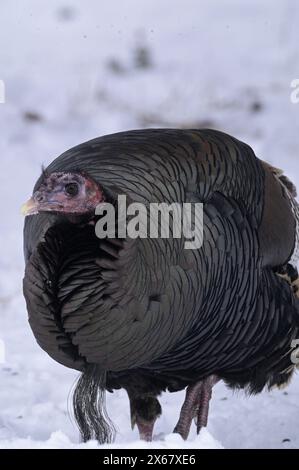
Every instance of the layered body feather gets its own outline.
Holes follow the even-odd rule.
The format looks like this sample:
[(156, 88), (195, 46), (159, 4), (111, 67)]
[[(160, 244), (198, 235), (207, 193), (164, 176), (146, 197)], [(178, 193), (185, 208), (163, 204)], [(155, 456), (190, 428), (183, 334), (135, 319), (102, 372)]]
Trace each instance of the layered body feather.
[(288, 282), (277, 275), (276, 271), (294, 261), (298, 243), (295, 193), (287, 182), (276, 175), (272, 168), (257, 158), (250, 147), (234, 138), (218, 131), (157, 129), (125, 132), (99, 138), (80, 145), (62, 154), (47, 168), (47, 172), (84, 171), (100, 184), (109, 200), (115, 201), (118, 195), (125, 194), (129, 202), (141, 202), (147, 205), (154, 202), (174, 203), (199, 202), (204, 203), (204, 231), (203, 246), (197, 250), (185, 250), (184, 239), (152, 239), (98, 240), (93, 227), (84, 223), (72, 223), (59, 216), (44, 214), (27, 217), (24, 230), (26, 266), (24, 289), (30, 324), (39, 344), (53, 358), (66, 366), (82, 370), (90, 363), (107, 372), (107, 388), (127, 387), (133, 383), (146, 390), (178, 390), (214, 373), (232, 386), (246, 387), (255, 392), (262, 390), (264, 386), (281, 385), (292, 372), (291, 343), (298, 335), (299, 302)]

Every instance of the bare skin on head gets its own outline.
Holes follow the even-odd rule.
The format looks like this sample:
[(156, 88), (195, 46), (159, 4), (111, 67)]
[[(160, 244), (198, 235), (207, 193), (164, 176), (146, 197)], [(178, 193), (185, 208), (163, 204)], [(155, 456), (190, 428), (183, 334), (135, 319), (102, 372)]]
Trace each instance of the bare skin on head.
[(55, 172), (45, 176), (44, 180), (38, 189), (33, 195), (22, 207), (23, 216), (32, 215), (42, 212), (52, 212), (73, 215), (83, 215), (93, 213), (96, 207), (99, 203), (104, 202), (104, 196), (102, 191), (98, 184), (90, 177), (79, 172), (73, 172), (67, 173), (59, 172)]

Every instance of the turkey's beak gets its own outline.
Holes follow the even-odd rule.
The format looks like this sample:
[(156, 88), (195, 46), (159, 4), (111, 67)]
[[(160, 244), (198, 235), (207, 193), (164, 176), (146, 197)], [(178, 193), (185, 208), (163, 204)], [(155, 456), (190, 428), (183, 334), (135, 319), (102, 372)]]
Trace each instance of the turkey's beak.
[(22, 215), (26, 216), (31, 215), (37, 214), (38, 212), (38, 204), (34, 199), (32, 196), (26, 203), (22, 205), (21, 210)]

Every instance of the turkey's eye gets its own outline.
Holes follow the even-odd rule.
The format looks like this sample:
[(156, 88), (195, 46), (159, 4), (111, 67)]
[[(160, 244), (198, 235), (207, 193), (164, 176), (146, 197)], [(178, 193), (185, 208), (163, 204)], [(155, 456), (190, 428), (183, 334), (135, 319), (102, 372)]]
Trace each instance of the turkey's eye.
[(79, 192), (79, 188), (77, 183), (69, 183), (65, 185), (65, 193), (70, 196), (72, 197), (76, 196)]

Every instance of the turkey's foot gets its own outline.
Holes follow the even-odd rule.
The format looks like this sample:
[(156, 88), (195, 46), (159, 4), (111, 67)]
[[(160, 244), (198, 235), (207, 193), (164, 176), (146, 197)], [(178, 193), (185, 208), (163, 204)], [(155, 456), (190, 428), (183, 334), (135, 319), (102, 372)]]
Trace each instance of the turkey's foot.
[(149, 442), (151, 442), (153, 438), (153, 432), (156, 419), (155, 419), (150, 422), (146, 422), (140, 419), (140, 417), (136, 417), (136, 423), (139, 433), (139, 435), (140, 439)]
[(213, 375), (187, 388), (185, 400), (182, 407), (179, 420), (173, 432), (180, 434), (183, 439), (187, 441), (193, 419), (195, 419), (197, 427), (197, 433), (199, 434), (201, 428), (207, 426), (210, 400), (212, 395), (212, 388), (219, 380), (217, 376)]
[(152, 441), (154, 426), (156, 421), (162, 413), (162, 409), (160, 404), (157, 398), (152, 396), (143, 396), (133, 397), (129, 394), (131, 414), (131, 422), (132, 430), (136, 424), (138, 429), (139, 435), (141, 440)]

